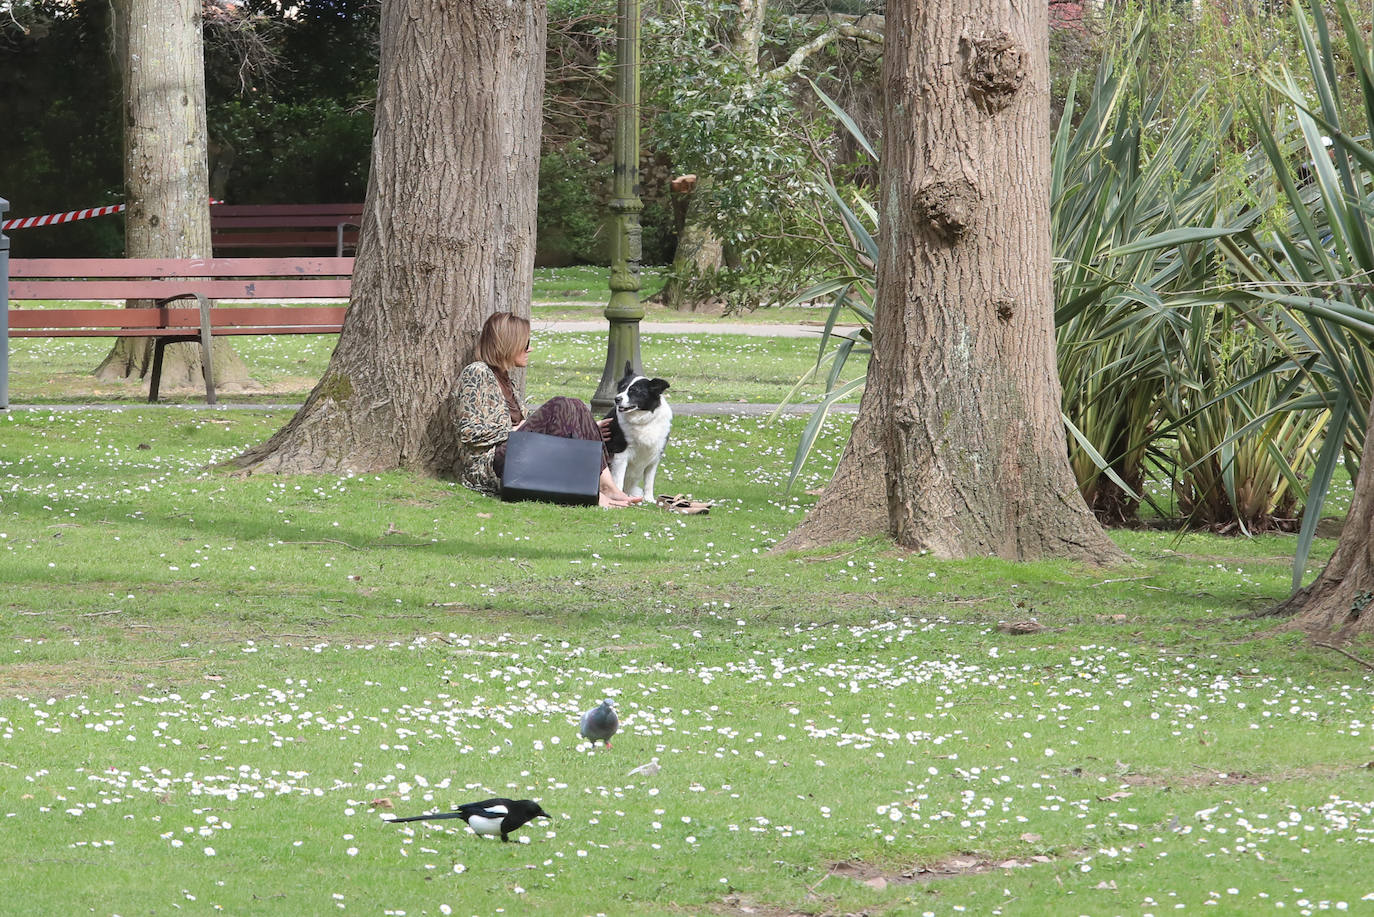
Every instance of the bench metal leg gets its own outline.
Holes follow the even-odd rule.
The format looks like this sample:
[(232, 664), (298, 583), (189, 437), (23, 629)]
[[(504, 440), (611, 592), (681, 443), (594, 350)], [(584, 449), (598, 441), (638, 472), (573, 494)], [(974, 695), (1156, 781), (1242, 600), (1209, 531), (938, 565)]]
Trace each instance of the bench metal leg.
[(202, 368), (205, 384), (208, 404), (213, 405), (217, 403), (217, 398), (213, 373), (213, 354), (211, 337), (207, 332), (204, 336), (201, 343), (202, 351)]
[[(160, 379), (164, 364), (166, 346), (177, 343), (193, 343), (197, 340), (197, 336), (181, 335), (168, 335), (168, 336), (154, 338), (154, 354), (150, 374), (149, 403), (155, 403), (159, 401)], [(213, 403), (213, 388), (209, 387), (209, 392)], [(212, 386), (208, 376), (206, 381)]]
[(213, 370), (213, 337), (211, 329), (210, 308), (209, 300), (197, 292), (196, 297), (199, 303), (201, 317), (200, 338), (202, 353), (202, 368), (207, 394), (207, 404), (213, 405), (217, 403)]
[(158, 337), (154, 342), (154, 354), (151, 372), (150, 387), (148, 401), (154, 404), (158, 401), (160, 382), (160, 376), (162, 371), (165, 347), (168, 341)]

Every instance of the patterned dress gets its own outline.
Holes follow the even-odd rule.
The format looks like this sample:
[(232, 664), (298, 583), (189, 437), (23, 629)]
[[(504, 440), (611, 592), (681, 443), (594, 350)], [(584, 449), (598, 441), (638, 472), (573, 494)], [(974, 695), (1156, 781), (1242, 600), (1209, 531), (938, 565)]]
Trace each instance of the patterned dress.
[[(506, 441), (514, 427), (500, 384), (491, 368), (483, 362), (475, 362), (463, 368), (458, 381), (459, 477), (465, 486), (489, 496), (499, 496)], [(528, 415), (520, 429), (570, 438), (601, 440), (600, 429), (589, 407), (582, 401), (568, 397), (555, 397)], [(604, 446), (601, 467), (608, 467)]]
[(513, 427), (500, 384), (489, 365), (475, 361), (463, 368), (458, 381), (458, 413), (459, 473), (462, 484), (488, 496), (500, 496), (500, 475), (494, 466), (497, 447), (504, 445)]

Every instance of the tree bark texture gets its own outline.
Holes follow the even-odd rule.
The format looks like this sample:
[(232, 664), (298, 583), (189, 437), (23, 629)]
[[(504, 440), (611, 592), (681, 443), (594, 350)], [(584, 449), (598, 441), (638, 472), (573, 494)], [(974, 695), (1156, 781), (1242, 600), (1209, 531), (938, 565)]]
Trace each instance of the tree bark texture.
[(485, 318), (498, 310), (530, 315), (544, 59), (545, 8), (542, 0), (384, 0), (381, 13), (381, 57), (372, 158), (349, 309), (330, 365), (300, 411), (266, 443), (242, 455), (236, 463), (250, 470), (281, 472), (374, 471), (404, 466), (439, 474), (452, 468), (457, 453), (451, 396)]
[[(1048, 37), (1045, 6), (999, 2), (894, 0), (887, 5), (884, 67), (885, 109), (879, 207), (881, 214), (874, 347), (865, 397), (854, 435), (870, 455), (847, 449), (836, 476), (842, 482), (883, 480), (887, 495), (885, 529), (901, 545), (942, 557), (1067, 558), (1106, 563), (1124, 558), (1086, 508), (1069, 469), (1054, 352), (1049, 224)], [(822, 499), (801, 535), (814, 542), (869, 535), (867, 522), (854, 529), (834, 500)], [(848, 485), (858, 493), (873, 493), (876, 484)]]
[[(133, 258), (182, 258), (211, 256), (202, 19), (201, 0), (118, 0), (115, 19), (116, 41), (122, 72), (124, 127), (125, 231), (126, 256)], [(140, 339), (120, 339), (95, 374), (103, 380), (144, 375), (151, 362), (152, 341)], [(171, 346), (164, 356), (163, 389), (203, 386), (199, 345), (185, 344)], [(215, 343), (216, 378), (226, 390), (247, 382), (247, 370), (228, 345)], [(130, 301), (134, 307), (150, 305), (142, 301)]]
[(733, 24), (729, 38), (732, 52), (747, 70), (751, 77), (756, 78), (759, 74), (759, 57), (762, 41), (764, 23), (767, 15), (767, 0), (738, 0), (736, 20)]
[(657, 297), (665, 307), (680, 311), (695, 311), (708, 304), (698, 290), (700, 283), (720, 270), (723, 264), (724, 245), (705, 219), (702, 202), (710, 186), (710, 179), (700, 180), (689, 194), (683, 226), (679, 232), (668, 281)]
[[(1312, 584), (1298, 591), (1277, 609), (1275, 613), (1296, 615), (1291, 624), (1315, 637), (1346, 642), (1359, 637), (1374, 635), (1374, 450), (1374, 426), (1367, 425), (1367, 436), (1352, 503), (1335, 552), (1323, 571)], [(1374, 405), (1369, 416), (1374, 424)]]

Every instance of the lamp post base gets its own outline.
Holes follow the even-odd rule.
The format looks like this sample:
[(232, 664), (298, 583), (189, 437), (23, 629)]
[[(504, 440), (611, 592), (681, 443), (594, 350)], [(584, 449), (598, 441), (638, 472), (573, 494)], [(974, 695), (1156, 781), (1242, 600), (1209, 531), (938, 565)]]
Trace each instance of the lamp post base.
[(637, 372), (641, 367), (639, 323), (644, 316), (644, 308), (638, 301), (637, 292), (624, 291), (614, 293), (605, 314), (609, 322), (607, 356), (601, 379), (591, 402), (592, 411), (599, 415), (610, 411), (613, 406), (617, 383), (623, 374), (627, 361)]

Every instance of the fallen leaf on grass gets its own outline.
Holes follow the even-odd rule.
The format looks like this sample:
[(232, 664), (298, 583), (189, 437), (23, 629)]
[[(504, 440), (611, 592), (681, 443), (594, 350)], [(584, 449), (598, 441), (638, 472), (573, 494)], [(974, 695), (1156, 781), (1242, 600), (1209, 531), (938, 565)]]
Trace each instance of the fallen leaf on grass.
[(374, 810), (380, 809), (389, 810), (394, 810), (394, 805), (391, 799), (387, 797), (382, 797), (371, 801), (368, 806)]

